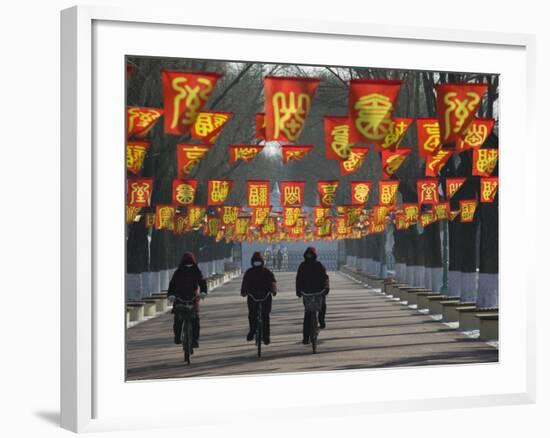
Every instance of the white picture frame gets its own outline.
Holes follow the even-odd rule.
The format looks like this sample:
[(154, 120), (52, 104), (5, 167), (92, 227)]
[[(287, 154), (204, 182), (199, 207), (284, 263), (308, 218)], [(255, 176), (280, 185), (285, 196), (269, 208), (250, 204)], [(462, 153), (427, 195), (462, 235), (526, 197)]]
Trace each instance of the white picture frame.
[[(61, 12), (62, 155), (61, 162), (61, 296), (61, 426), (76, 432), (135, 428), (179, 426), (182, 422), (164, 408), (169, 395), (185, 389), (196, 394), (198, 404), (208, 401), (210, 421), (214, 413), (218, 424), (234, 420), (233, 408), (221, 409), (232, 402), (236, 405), (259, 385), (270, 391), (270, 407), (287, 418), (297, 418), (303, 414), (319, 416), (494, 405), (529, 403), (535, 398), (534, 273), (525, 260), (514, 260), (514, 254), (534, 248), (534, 236), (513, 236), (514, 221), (505, 214), (515, 205), (521, 209), (534, 206), (535, 194), (526, 188), (536, 186), (535, 168), (526, 169), (525, 155), (535, 156), (536, 148), (532, 126), (534, 102), (535, 39), (533, 35), (378, 25), (361, 23), (289, 19), (280, 17), (240, 15), (229, 18), (212, 10), (207, 16), (178, 11), (153, 9), (145, 11), (107, 7), (77, 6)], [(123, 124), (124, 60), (121, 54), (193, 57), (202, 58), (350, 65), (349, 59), (361, 49), (368, 48), (369, 59), (354, 63), (364, 66), (445, 70), (460, 62), (461, 71), (480, 71), (501, 74), (500, 178), (501, 238), (505, 244), (500, 247), (501, 338), (499, 363), (449, 367), (423, 367), (286, 375), (174, 380), (151, 382), (124, 382), (123, 344), (125, 324), (122, 314), (124, 295), (123, 219), (123, 148), (115, 149), (124, 142)], [(134, 402), (137, 393), (164, 403), (147, 406), (148, 416)], [(332, 397), (329, 403), (312, 402), (319, 390), (319, 378)], [(469, 384), (430, 385), (431, 381), (443, 381), (451, 372)], [(298, 43), (308, 48), (306, 57), (302, 49), (285, 55), (278, 45)], [(183, 35), (196, 41), (187, 47), (173, 42)], [(263, 418), (261, 409), (249, 409), (244, 417)], [(187, 425), (199, 424), (206, 419), (199, 413)], [(309, 402), (293, 390), (313, 394)], [(390, 49), (399, 54), (398, 59), (386, 55)], [(508, 145), (521, 142), (521, 150)], [(508, 182), (513, 168), (514, 184)], [(268, 44), (269, 53), (259, 50)], [(219, 48), (222, 38), (228, 46)]]

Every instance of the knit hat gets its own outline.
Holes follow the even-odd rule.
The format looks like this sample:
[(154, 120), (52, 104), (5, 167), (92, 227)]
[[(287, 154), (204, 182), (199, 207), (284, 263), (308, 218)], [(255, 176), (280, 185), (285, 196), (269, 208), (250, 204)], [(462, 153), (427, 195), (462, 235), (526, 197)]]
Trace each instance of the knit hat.
[(257, 251), (253, 253), (251, 260), (251, 264), (253, 265), (255, 261), (261, 261), (261, 262), (263, 266), (265, 262), (260, 252)]
[[(317, 253), (315, 248), (311, 246), (307, 248), (304, 253), (304, 258), (306, 259), (310, 258), (315, 259), (317, 258)], [(308, 254), (310, 254), (314, 257), (308, 257)]]
[(191, 252), (185, 252), (182, 257), (180, 264), (180, 266), (192, 264), (196, 264), (196, 260), (193, 253)]

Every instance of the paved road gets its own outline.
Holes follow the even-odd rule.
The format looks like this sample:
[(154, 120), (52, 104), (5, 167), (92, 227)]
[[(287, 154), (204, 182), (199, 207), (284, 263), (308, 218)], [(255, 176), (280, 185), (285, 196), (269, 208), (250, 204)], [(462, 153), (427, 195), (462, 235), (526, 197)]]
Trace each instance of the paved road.
[(244, 340), (248, 330), (246, 300), (239, 295), (241, 278), (235, 279), (212, 292), (202, 305), (200, 348), (193, 354), (191, 367), (184, 364), (182, 348), (172, 343), (172, 315), (168, 313), (140, 324), (127, 330), (127, 380), (282, 372), (333, 370), (384, 367), (484, 362), (498, 361), (498, 350), (485, 343), (469, 338), (431, 318), (361, 286), (334, 271), (331, 275), (331, 291), (328, 297), (327, 328), (321, 332), (318, 354), (311, 354), (311, 347), (302, 345), (301, 327), (304, 307), (294, 293), (294, 273), (277, 273), (280, 292), (274, 299), (271, 321), (271, 344), (262, 350), (263, 358), (257, 359), (254, 343)]

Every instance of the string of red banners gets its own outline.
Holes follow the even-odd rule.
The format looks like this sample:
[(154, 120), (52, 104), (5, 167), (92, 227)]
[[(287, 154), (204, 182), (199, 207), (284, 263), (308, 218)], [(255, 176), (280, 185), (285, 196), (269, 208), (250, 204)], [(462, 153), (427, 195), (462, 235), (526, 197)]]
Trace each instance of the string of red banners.
[[(302, 211), (306, 181), (280, 181), (280, 191), (282, 212), (274, 211), (270, 204), (270, 180), (247, 180), (247, 206), (250, 211), (246, 212), (240, 207), (224, 205), (233, 184), (231, 180), (208, 180), (208, 207), (195, 205), (197, 179), (173, 180), (172, 205), (157, 205), (155, 211), (145, 215), (145, 226), (171, 230), (177, 235), (200, 229), (211, 237), (243, 240), (257, 237), (281, 240), (304, 239), (315, 231), (317, 238), (329, 236), (333, 238), (357, 238), (368, 233), (384, 232), (388, 215), (399, 231), (418, 223), (425, 227), (439, 220), (453, 220), (459, 215), (461, 223), (473, 221), (477, 203), (475, 199), (459, 201), (459, 210), (451, 211), (449, 202), (465, 182), (467, 178), (445, 178), (447, 199), (440, 199), (438, 187), (441, 181), (437, 179), (417, 180), (418, 203), (404, 203), (397, 209), (397, 194), (399, 181), (379, 181), (379, 203), (370, 209), (366, 209), (372, 185), (372, 181), (355, 181), (351, 183), (352, 205), (335, 206), (336, 192), (339, 186), (339, 181), (317, 181), (319, 205), (313, 208), (313, 218), (309, 221), (307, 212)], [(152, 178), (128, 178), (128, 221), (134, 221), (141, 208), (150, 207), (153, 183)], [(480, 182), (480, 202), (493, 202), (497, 193), (498, 177), (481, 177)], [(331, 208), (336, 208), (337, 216), (331, 217)], [(430, 210), (421, 212), (423, 206), (431, 206)]]
[[(231, 119), (233, 113), (202, 111), (220, 78), (220, 74), (199, 72), (162, 71), (164, 108), (129, 107), (128, 114), (127, 170), (138, 175), (150, 144), (146, 137), (156, 122), (164, 115), (164, 133), (171, 135), (189, 135), (200, 143), (177, 144), (176, 148), (177, 178), (173, 182), (172, 205), (159, 207), (173, 210), (174, 230), (186, 229), (176, 226), (176, 206), (184, 206), (193, 212), (195, 197), (197, 181), (189, 176), (212, 147), (223, 129)], [(364, 162), (371, 143), (380, 154), (383, 180), (392, 177), (410, 154), (411, 148), (400, 146), (407, 130), (413, 123), (413, 118), (393, 118), (393, 111), (402, 81), (350, 80), (348, 114), (344, 116), (324, 116), (324, 126), (326, 159), (339, 161), (342, 175), (356, 173)], [(487, 84), (436, 84), (437, 102), (437, 118), (418, 118), (416, 122), (419, 155), (426, 159), (425, 176), (435, 178), (453, 153), (473, 149), (472, 175), (480, 177), (480, 202), (493, 202), (499, 180), (491, 175), (498, 160), (498, 148), (481, 149), (494, 126), (494, 120), (475, 117), (487, 88)], [(283, 163), (304, 159), (314, 146), (297, 144), (320, 81), (316, 78), (276, 77), (269, 76), (264, 79), (265, 112), (256, 115), (256, 139), (260, 141), (277, 141), (281, 143)], [(152, 178), (128, 178), (128, 208), (133, 210), (150, 205)], [(300, 213), (285, 209), (300, 209), (303, 197), (304, 181), (281, 182), (285, 218), (298, 217)], [(432, 217), (443, 217), (444, 203), (438, 203), (437, 179), (422, 179), (417, 182), (419, 204), (434, 204)], [(247, 204), (254, 212), (269, 208), (269, 181), (247, 181)], [(208, 184), (208, 206), (223, 206), (233, 185), (231, 180), (210, 180)], [(252, 161), (264, 148), (259, 144), (237, 144), (229, 146), (229, 159), (231, 163)], [(399, 181), (381, 181), (379, 205), (370, 212), (376, 216), (393, 204)], [(339, 181), (319, 181), (320, 209), (332, 205)], [(352, 206), (367, 202), (371, 182), (352, 182)], [(462, 200), (459, 212), (447, 212), (447, 218), (454, 219), (460, 212), (461, 220), (468, 221), (475, 211), (474, 200)], [(411, 217), (404, 208), (394, 214), (395, 226), (400, 227), (402, 215), (410, 227)], [(315, 226), (318, 232), (333, 233), (326, 221)], [(194, 228), (197, 215), (179, 221), (183, 224), (187, 220), (187, 227)], [(269, 235), (276, 233), (268, 215), (265, 232)], [(162, 227), (163, 220), (158, 207), (154, 226)], [(425, 212), (416, 220), (428, 225), (429, 213)], [(375, 224), (380, 221), (367, 219), (361, 224)], [(364, 202), (359, 202), (361, 190)], [(216, 218), (207, 218), (205, 224)], [(347, 227), (354, 228), (347, 220)], [(208, 229), (215, 229), (215, 222)]]

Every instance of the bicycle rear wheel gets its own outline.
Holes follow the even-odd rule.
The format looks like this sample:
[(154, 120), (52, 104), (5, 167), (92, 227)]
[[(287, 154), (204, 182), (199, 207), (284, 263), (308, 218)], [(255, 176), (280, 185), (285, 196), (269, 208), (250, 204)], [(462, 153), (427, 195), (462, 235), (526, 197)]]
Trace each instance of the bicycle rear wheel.
[(192, 328), (190, 319), (187, 317), (185, 320), (183, 329), (184, 335), (184, 339), (182, 343), (184, 350), (184, 358), (187, 363), (190, 364), (190, 360), (192, 349)]
[(311, 312), (310, 324), (310, 336), (313, 354), (316, 354), (317, 350), (318, 327), (317, 318), (317, 312)]
[(256, 333), (257, 351), (257, 355), (259, 359), (261, 356), (261, 352), (263, 336), (263, 331), (262, 304), (260, 303), (258, 307), (257, 321), (256, 326)]

